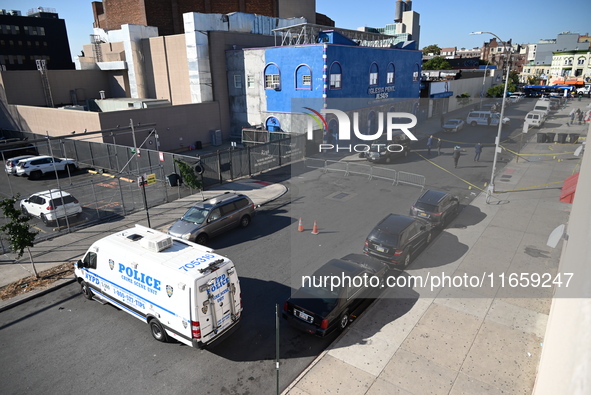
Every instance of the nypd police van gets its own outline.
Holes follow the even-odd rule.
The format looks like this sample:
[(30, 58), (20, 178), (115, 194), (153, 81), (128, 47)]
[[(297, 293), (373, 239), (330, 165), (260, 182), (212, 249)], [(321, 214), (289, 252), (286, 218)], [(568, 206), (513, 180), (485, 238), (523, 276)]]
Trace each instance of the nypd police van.
[(190, 346), (202, 348), (227, 333), (239, 323), (242, 311), (239, 280), (233, 262), (208, 248), (140, 225), (105, 237), (95, 242), (75, 265), (75, 274), (84, 296), (88, 299), (94, 299), (104, 304), (108, 302), (149, 324), (152, 335), (156, 340), (164, 342), (173, 339)]

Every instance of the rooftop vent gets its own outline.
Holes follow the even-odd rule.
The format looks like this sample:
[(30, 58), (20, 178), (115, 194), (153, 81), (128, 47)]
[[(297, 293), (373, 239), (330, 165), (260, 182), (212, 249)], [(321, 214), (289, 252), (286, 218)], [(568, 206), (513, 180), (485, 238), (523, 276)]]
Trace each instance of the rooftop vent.
[(160, 252), (172, 246), (173, 242), (171, 237), (167, 235), (147, 235), (140, 240), (140, 244), (145, 248), (153, 252)]

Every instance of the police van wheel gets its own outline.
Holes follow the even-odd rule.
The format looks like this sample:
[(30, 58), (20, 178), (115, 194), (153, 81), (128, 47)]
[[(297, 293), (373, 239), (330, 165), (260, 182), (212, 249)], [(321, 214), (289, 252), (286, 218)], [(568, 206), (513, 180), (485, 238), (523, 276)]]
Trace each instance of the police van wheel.
[(152, 335), (156, 340), (162, 342), (166, 342), (168, 341), (168, 337), (164, 329), (160, 323), (157, 319), (152, 319), (149, 323)]
[(93, 295), (92, 291), (88, 285), (85, 281), (80, 281), (81, 291), (84, 297), (89, 300), (92, 300), (93, 296)]

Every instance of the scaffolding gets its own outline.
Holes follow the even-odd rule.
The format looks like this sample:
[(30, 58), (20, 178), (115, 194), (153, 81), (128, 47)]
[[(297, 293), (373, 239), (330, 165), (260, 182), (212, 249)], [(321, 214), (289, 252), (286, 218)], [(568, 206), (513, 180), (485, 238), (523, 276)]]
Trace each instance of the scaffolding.
[(403, 34), (395, 36), (363, 31), (338, 28), (327, 26), (306, 23), (274, 29), (273, 30), (275, 37), (275, 46), (281, 46), (300, 45), (321, 43), (319, 37), (319, 33), (323, 31), (335, 31), (356, 42), (359, 46), (381, 48), (388, 48), (407, 40), (409, 34)]

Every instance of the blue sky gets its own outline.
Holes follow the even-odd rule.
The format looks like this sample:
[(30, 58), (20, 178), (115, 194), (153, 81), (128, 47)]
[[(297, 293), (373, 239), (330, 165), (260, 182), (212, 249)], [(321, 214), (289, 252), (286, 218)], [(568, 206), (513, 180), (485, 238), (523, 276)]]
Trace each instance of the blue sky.
[[(591, 33), (591, 0), (500, 0), (488, 1), (460, 0), (451, 1), (433, 0), (414, 0), (412, 4), (413, 10), (420, 14), (421, 35), (420, 40), (420, 47), (435, 44), (444, 47), (472, 48), (479, 47), (493, 36), (487, 35), (468, 35), (473, 31), (491, 31), (504, 40), (512, 39), (514, 43), (535, 43), (542, 39), (555, 38), (558, 33), (569, 31), (581, 34)], [(20, 10), (24, 16), (29, 9), (38, 7), (53, 8), (66, 23), (72, 55), (79, 55), (83, 45), (89, 43), (89, 36), (92, 32), (93, 14), (90, 0), (1, 0), (0, 8)], [(381, 27), (394, 22), (395, 0), (316, 0), (316, 9), (334, 20), (337, 27), (353, 29), (364, 26)]]

